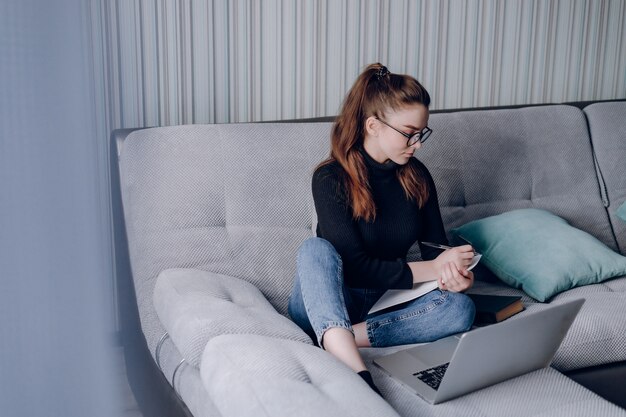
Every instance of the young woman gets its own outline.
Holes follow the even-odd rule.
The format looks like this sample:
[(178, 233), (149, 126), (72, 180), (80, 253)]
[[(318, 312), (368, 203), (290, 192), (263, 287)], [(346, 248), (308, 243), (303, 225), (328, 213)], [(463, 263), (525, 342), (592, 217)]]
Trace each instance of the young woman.
[[(434, 183), (426, 167), (412, 155), (433, 132), (428, 126), (430, 96), (422, 85), (411, 76), (390, 73), (382, 64), (371, 64), (362, 72), (347, 95), (332, 131), (330, 157), (315, 169), (312, 182), (313, 197), (318, 218), (317, 237), (306, 240), (298, 250), (297, 273), (289, 305), (290, 317), (323, 348), (351, 367), (377, 392), (357, 347), (379, 347), (432, 341), (470, 328), (475, 314), (474, 304), (462, 293), (473, 285), (473, 275), (467, 268), (473, 258), (473, 247), (466, 245), (442, 251), (421, 245), (422, 240), (447, 244)], [(438, 289), (391, 311), (368, 315), (370, 309), (387, 289), (410, 289), (415, 283), (438, 280)], [(423, 261), (407, 263), (406, 258), (409, 249), (415, 241), (419, 242)]]

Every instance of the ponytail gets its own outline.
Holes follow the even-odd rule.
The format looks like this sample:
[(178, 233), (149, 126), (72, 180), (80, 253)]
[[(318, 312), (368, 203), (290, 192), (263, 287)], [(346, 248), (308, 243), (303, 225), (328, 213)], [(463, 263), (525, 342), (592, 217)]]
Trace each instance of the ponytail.
[[(322, 162), (319, 167), (337, 160), (344, 172), (341, 181), (352, 210), (353, 218), (357, 219), (361, 218), (369, 222), (375, 219), (376, 209), (368, 182), (367, 169), (363, 156), (358, 150), (363, 146), (365, 121), (370, 116), (381, 118), (385, 110), (398, 110), (404, 106), (419, 103), (428, 107), (430, 103), (430, 95), (418, 81), (407, 75), (392, 74), (380, 62), (367, 66), (357, 79), (345, 98), (340, 112), (334, 123), (331, 134), (331, 150), (329, 158)], [(428, 199), (428, 187), (423, 175), (415, 164), (410, 163), (398, 168), (397, 175), (408, 199), (416, 201), (420, 209)]]

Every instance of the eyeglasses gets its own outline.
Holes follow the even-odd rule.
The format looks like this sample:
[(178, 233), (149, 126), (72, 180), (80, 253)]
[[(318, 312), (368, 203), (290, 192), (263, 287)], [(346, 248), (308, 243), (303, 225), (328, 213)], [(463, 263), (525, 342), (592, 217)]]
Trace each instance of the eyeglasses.
[(380, 121), (387, 126), (391, 128), (402, 135), (407, 138), (407, 146), (409, 147), (413, 145), (418, 142), (424, 143), (432, 133), (432, 129), (427, 126), (419, 132), (415, 133), (411, 135), (401, 131), (393, 127), (383, 120), (379, 118), (376, 119)]

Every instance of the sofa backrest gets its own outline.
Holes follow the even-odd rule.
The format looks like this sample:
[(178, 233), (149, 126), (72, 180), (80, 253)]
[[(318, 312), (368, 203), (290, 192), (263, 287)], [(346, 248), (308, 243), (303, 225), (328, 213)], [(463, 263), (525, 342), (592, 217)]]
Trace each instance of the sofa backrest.
[(131, 264), (140, 313), (151, 311), (154, 280), (161, 270), (174, 267), (203, 269), (244, 279), (256, 285), (280, 313), (286, 313), (288, 296), (295, 267), (295, 254), (300, 243), (312, 235), (316, 219), (310, 189), (311, 176), (316, 164), (328, 156), (330, 123), (294, 124), (248, 124), (196, 125), (165, 127), (135, 131), (125, 139), (120, 157), (121, 184)]
[[(194, 125), (147, 129), (133, 132), (124, 141), (120, 156), (121, 187), (132, 270), (141, 317), (153, 316), (152, 293), (156, 276), (164, 269), (186, 267), (204, 269), (245, 279), (258, 287), (279, 312), (285, 314), (295, 268), (295, 255), (300, 242), (313, 235), (316, 222), (310, 184), (313, 168), (328, 155), (331, 123), (252, 124)], [(445, 224), (448, 230), (471, 220), (522, 207), (545, 208), (594, 235), (612, 248), (616, 248), (608, 217), (602, 202), (584, 116), (580, 110), (570, 106), (550, 106), (535, 108), (433, 114), (430, 123), (434, 133), (416, 156), (426, 164), (435, 179)]]
[(626, 202), (626, 101), (616, 102), (596, 103), (585, 107), (584, 111), (588, 120), (593, 146), (597, 159), (600, 175), (605, 185), (607, 207), (618, 245), (621, 253), (626, 255), (626, 222), (615, 215), (617, 209)]
[(585, 117), (581, 110), (573, 106), (555, 105), (506, 110), (470, 111), (432, 115), (429, 123), (433, 129), (433, 135), (416, 156), (429, 168), (437, 186), (442, 214), (447, 230), (477, 219), (519, 208), (533, 207), (545, 209), (565, 219), (572, 225), (593, 235), (612, 249), (617, 249), (606, 210), (603, 204)]

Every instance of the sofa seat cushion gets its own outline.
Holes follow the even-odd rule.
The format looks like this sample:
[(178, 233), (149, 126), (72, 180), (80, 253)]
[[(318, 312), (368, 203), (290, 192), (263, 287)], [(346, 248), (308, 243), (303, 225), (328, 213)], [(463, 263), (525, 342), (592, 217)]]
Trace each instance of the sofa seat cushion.
[[(561, 294), (552, 302), (560, 302), (575, 298), (585, 298), (585, 302), (578, 316), (554, 358), (552, 365), (562, 371), (583, 368), (596, 365), (622, 361), (626, 360), (626, 292), (600, 291), (595, 292), (573, 291)], [(626, 283), (626, 277), (619, 279)]]
[(362, 348), (361, 352), (373, 376), (375, 382), (382, 392), (385, 398), (400, 415), (408, 417), (417, 416), (427, 417), (446, 416), (481, 417), (525, 417), (529, 416), (554, 417), (618, 416), (626, 417), (626, 411), (607, 401), (550, 367), (538, 370), (436, 405), (430, 405), (407, 389), (403, 384), (391, 377), (375, 365), (373, 359), (408, 347), (408, 346), (381, 349), (377, 348)]
[(397, 416), (399, 415), (354, 372), (322, 349), (298, 342), (255, 335), (224, 335), (212, 339), (207, 345), (203, 354), (200, 372), (205, 387), (223, 417), (265, 417), (292, 416), (304, 417), (335, 416), (374, 417)]
[(208, 341), (217, 335), (238, 333), (267, 335), (272, 337), (288, 339), (310, 344), (311, 340), (296, 324), (278, 313), (255, 286), (241, 279), (201, 270), (191, 269), (169, 269), (159, 273), (154, 292), (154, 305), (160, 320), (185, 360), (195, 367), (199, 367), (200, 357)]
[(567, 371), (626, 360), (626, 277), (620, 277), (602, 283), (575, 288), (555, 296), (550, 303), (543, 303), (537, 302), (519, 289), (515, 289), (501, 283), (494, 283), (476, 282), (470, 292), (481, 294), (506, 295), (516, 295), (521, 296), (526, 310), (510, 318), (516, 319), (536, 310), (547, 308), (553, 303), (558, 303), (577, 298), (584, 298), (586, 301), (576, 318), (553, 359), (552, 366), (561, 371)]

